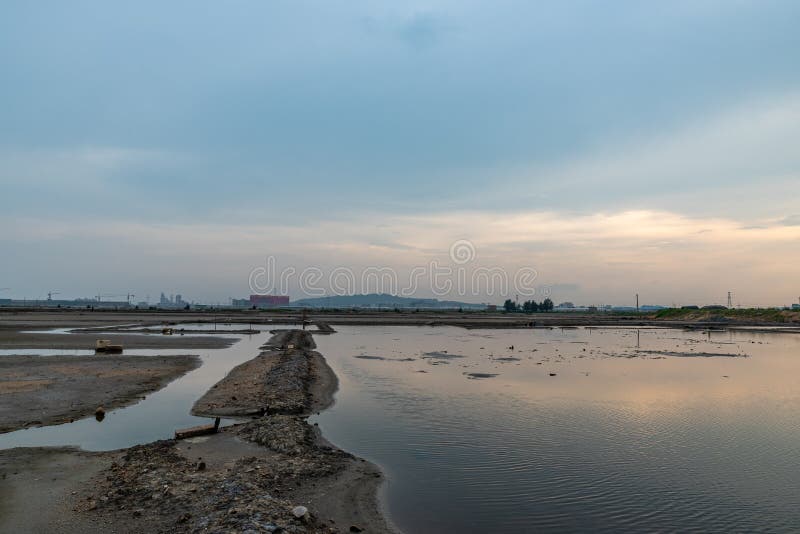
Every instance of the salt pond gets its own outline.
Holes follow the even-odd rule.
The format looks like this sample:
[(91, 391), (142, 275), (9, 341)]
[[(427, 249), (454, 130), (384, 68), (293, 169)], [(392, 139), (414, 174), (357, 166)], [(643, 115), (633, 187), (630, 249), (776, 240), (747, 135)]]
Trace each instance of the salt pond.
[(338, 327), (339, 334), (316, 339), (320, 349), (341, 380), (336, 406), (315, 417), (325, 436), (338, 446), (381, 465), (387, 473), (386, 501), (393, 520), (407, 532), (514, 532), (584, 530), (750, 531), (798, 529), (800, 518), (800, 335), (740, 332), (689, 332), (667, 329), (464, 330), (446, 327)]

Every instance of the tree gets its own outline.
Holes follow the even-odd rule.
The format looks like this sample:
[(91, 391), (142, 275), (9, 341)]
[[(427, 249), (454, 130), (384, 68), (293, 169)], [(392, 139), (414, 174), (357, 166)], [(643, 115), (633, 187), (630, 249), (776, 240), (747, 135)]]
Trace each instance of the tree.
[(526, 301), (523, 303), (522, 310), (526, 313), (530, 313), (538, 311), (539, 307), (539, 304), (534, 300), (528, 300), (530, 301)]
[(542, 311), (551, 311), (554, 307), (553, 301), (549, 298), (546, 298), (541, 304), (539, 308)]
[(503, 306), (506, 312), (512, 312), (517, 311), (517, 306), (515, 302), (510, 299), (508, 299), (504, 302)]

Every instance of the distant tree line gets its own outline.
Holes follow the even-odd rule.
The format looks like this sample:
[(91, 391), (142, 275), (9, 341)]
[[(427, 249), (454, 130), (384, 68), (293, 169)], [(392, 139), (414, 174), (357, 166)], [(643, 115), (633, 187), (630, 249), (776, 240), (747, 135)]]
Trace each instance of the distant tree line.
[(521, 306), (511, 299), (505, 301), (503, 306), (506, 312), (520, 312), (525, 313), (546, 312), (550, 311), (554, 308), (554, 304), (550, 298), (546, 298), (542, 302), (538, 303), (534, 300), (525, 301)]

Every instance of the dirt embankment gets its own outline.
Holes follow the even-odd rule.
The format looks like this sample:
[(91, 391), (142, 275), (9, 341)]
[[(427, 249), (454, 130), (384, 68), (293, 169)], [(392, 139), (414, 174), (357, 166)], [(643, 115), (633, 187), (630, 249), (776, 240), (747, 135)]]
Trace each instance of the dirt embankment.
[(319, 376), (320, 356), (312, 350), (317, 347), (308, 332), (293, 330), (289, 331), (279, 331), (262, 347), (262, 352), (255, 358), (232, 369), (225, 378), (212, 387), (207, 393), (196, 402), (192, 410), (194, 415), (233, 417), (272, 414), (307, 414), (311, 407), (311, 384)]
[(215, 323), (245, 323), (256, 329), (259, 325), (288, 324), (301, 325), (304, 319), (318, 324), (317, 333), (325, 333), (328, 327), (319, 326), (321, 320), (324, 325), (429, 326), (445, 325), (466, 328), (527, 328), (573, 326), (618, 326), (627, 327), (650, 326), (683, 327), (722, 326), (727, 322), (732, 326), (800, 326), (800, 310), (697, 310), (677, 309), (663, 310), (653, 313), (615, 312), (585, 312), (511, 313), (480, 311), (430, 310), (376, 310), (358, 309), (314, 310), (303, 314), (301, 310), (250, 310), (178, 311), (152, 310), (127, 311), (99, 310), (94, 311), (39, 309), (14, 310), (0, 309), (0, 336), (5, 329), (17, 330), (62, 327), (94, 327), (105, 324), (113, 333), (118, 325), (133, 325), (159, 327), (165, 324), (176, 325), (183, 323), (206, 323), (210, 330)]
[(200, 359), (196, 356), (0, 356), (0, 434), (24, 427), (58, 424), (92, 415), (100, 405), (107, 410), (137, 402), (146, 394), (160, 389), (173, 380), (200, 365)]
[(800, 310), (764, 309), (696, 309), (683, 308), (679, 309), (666, 309), (658, 311), (653, 317), (659, 321), (683, 321), (689, 323), (707, 323), (715, 325), (750, 325), (754, 326), (765, 325), (800, 326)]
[[(0, 452), (0, 474), (6, 484), (0, 495), (13, 505), (0, 507), (0, 531), (24, 525), (27, 529), (72, 532), (104, 530), (116, 532), (384, 532), (394, 531), (384, 518), (376, 496), (383, 477), (376, 467), (332, 446), (321, 437), (317, 428), (307, 423), (308, 414), (330, 405), (337, 385), (335, 375), (316, 351), (311, 334), (301, 331), (276, 332), (258, 357), (234, 370), (197, 403), (195, 410), (209, 415), (260, 414), (248, 422), (223, 429), (217, 434), (184, 440), (166, 440), (109, 453), (88, 453), (66, 449), (16, 449)], [(48, 465), (59, 468), (53, 475), (54, 492), (40, 483)], [(59, 513), (31, 514), (32, 509), (20, 496), (34, 497), (38, 506)], [(16, 468), (23, 461), (37, 468)]]

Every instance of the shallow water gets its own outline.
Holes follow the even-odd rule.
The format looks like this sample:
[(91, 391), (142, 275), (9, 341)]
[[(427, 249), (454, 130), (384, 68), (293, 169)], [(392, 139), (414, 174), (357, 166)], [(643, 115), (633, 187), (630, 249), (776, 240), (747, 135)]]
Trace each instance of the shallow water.
[[(175, 380), (162, 389), (149, 395), (137, 404), (108, 411), (103, 421), (99, 422), (92, 417), (65, 424), (26, 429), (0, 435), (0, 449), (24, 446), (53, 446), (72, 445), (93, 451), (112, 450), (172, 437), (176, 429), (209, 423), (209, 419), (190, 415), (191, 407), (210, 387), (224, 377), (233, 367), (258, 355), (260, 346), (272, 336), (266, 331), (253, 336), (227, 335), (240, 340), (229, 348), (212, 350), (182, 349), (131, 349), (132, 355), (167, 355), (198, 354), (202, 359), (202, 366)], [(36, 350), (9, 350), (12, 354), (63, 355), (73, 355), (82, 351)], [(271, 328), (287, 327), (284, 325), (270, 325)]]
[(515, 532), (575, 530), (720, 531), (797, 531), (800, 521), (800, 336), (785, 334), (687, 332), (664, 329), (466, 330), (444, 327), (337, 327), (339, 334), (316, 338), (319, 348), (339, 376), (341, 387), (334, 407), (315, 417), (325, 436), (340, 447), (380, 464), (388, 474), (386, 497), (392, 519), (406, 532)]
[(70, 349), (0, 349), (0, 356), (82, 356), (96, 355), (96, 350)]

